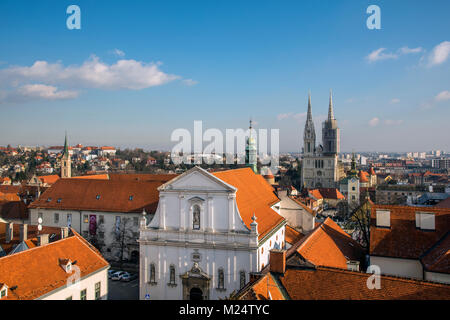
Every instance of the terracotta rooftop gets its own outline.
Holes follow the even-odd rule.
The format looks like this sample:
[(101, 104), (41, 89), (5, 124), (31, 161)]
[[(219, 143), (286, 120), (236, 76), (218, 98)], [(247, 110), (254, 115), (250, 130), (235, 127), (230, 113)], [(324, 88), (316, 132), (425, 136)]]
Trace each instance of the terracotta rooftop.
[(296, 243), (302, 239), (305, 235), (299, 232), (293, 228), (288, 225), (286, 225), (285, 228), (285, 239), (286, 243), (288, 243), (292, 245)]
[(381, 284), (381, 289), (369, 289), (367, 286), (367, 281), (371, 274), (324, 267), (319, 267), (315, 269), (288, 268), (284, 275), (279, 277), (281, 283), (291, 299), (296, 300), (430, 300), (434, 299), (445, 300), (450, 300), (450, 285), (440, 284), (408, 279), (385, 276), (381, 276), (380, 282)]
[(71, 274), (64, 271), (59, 264), (60, 259), (67, 259), (73, 262), (76, 261), (76, 265), (80, 270), (80, 277), (83, 278), (93, 273), (109, 267), (108, 262), (84, 240), (80, 236), (76, 235), (42, 246), (36, 247), (14, 254), (0, 258), (0, 270), (5, 271), (0, 273), (0, 283), (4, 283), (9, 287), (8, 296), (2, 299), (9, 300), (30, 300), (37, 299), (45, 295), (66, 285), (67, 281)]
[(301, 239), (301, 243), (296, 250), (304, 259), (317, 266), (324, 266), (347, 269), (347, 261), (358, 261), (362, 263), (364, 259), (364, 249), (344, 231), (330, 218), (328, 216), (325, 221), (308, 234), (305, 238)]
[(6, 220), (28, 220), (29, 216), (29, 212), (27, 206), (24, 202), (19, 200), (17, 201), (0, 201), (0, 218), (2, 218)]
[(88, 179), (105, 180), (109, 180), (109, 175), (107, 174), (95, 174), (93, 175), (87, 175), (71, 177), (73, 179)]
[(45, 183), (50, 185), (54, 183), (61, 178), (57, 175), (46, 175), (44, 176), (38, 176), (42, 183)]
[(155, 182), (160, 182), (164, 183), (169, 181), (179, 175), (175, 174), (120, 174), (113, 173), (109, 174), (109, 180), (128, 181), (134, 181)]
[(216, 177), (237, 188), (236, 199), (240, 214), (245, 224), (249, 228), (252, 221), (253, 213), (257, 218), (259, 237), (260, 240), (270, 232), (274, 228), (286, 220), (271, 208), (275, 204), (280, 201), (273, 191), (273, 189), (262, 176), (254, 173), (251, 168), (242, 168), (211, 173)]
[(147, 182), (139, 181), (113, 180), (77, 179), (60, 179), (42, 194), (39, 199), (32, 203), (28, 208), (41, 208), (71, 210), (81, 210), (111, 212), (141, 212), (145, 209), (147, 213), (154, 213), (157, 207), (159, 197), (159, 193), (157, 189), (162, 183), (161, 181), (151, 181)]
[[(429, 207), (394, 206), (392, 205), (376, 205), (372, 207), (370, 233), (370, 255), (411, 259), (418, 259), (439, 242), (446, 234), (450, 229), (450, 209)], [(423, 212), (430, 212), (435, 214), (435, 230), (423, 230), (416, 228), (415, 215), (416, 211)], [(376, 209), (390, 210), (390, 228), (380, 227), (376, 227)]]

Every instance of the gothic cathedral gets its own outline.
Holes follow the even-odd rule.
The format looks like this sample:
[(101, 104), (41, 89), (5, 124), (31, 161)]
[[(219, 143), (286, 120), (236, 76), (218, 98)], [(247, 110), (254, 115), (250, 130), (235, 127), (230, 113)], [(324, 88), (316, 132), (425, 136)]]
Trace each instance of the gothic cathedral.
[(338, 183), (343, 173), (342, 163), (338, 160), (338, 156), (340, 149), (340, 136), (339, 129), (337, 125), (337, 121), (334, 117), (332, 95), (330, 90), (328, 117), (322, 124), (322, 145), (316, 146), (316, 138), (314, 125), (312, 117), (311, 98), (310, 93), (308, 97), (308, 107), (303, 140), (304, 140), (302, 169), (301, 173), (302, 181), (302, 187), (311, 188), (334, 188), (338, 187)]

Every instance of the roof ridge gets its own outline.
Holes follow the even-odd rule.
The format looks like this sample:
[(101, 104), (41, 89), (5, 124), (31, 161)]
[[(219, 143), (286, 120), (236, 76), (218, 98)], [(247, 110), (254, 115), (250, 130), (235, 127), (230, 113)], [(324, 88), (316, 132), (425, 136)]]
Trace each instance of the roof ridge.
[[(380, 276), (381, 276), (388, 279), (388, 280), (399, 281), (403, 282), (416, 283), (433, 286), (446, 286), (450, 287), (450, 284), (426, 280), (411, 278), (392, 275), (386, 274), (380, 274)], [(339, 268), (327, 266), (323, 266), (320, 265), (316, 266), (316, 270), (330, 269), (336, 272), (357, 275), (361, 277), (370, 276), (374, 274), (361, 271), (357, 271)]]

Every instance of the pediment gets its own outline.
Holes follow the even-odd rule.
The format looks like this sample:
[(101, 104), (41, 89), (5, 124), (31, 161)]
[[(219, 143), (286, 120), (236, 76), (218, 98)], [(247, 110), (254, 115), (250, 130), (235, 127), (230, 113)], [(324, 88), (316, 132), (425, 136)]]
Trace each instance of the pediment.
[(199, 167), (195, 167), (157, 188), (161, 191), (176, 190), (184, 191), (188, 190), (215, 191), (236, 191), (236, 188), (228, 184), (211, 174), (205, 170)]

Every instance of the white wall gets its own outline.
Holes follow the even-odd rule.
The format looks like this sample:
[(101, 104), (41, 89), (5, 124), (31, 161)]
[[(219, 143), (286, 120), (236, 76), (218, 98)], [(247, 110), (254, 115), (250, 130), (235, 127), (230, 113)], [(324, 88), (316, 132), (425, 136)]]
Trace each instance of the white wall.
[(394, 258), (386, 257), (370, 256), (370, 264), (379, 266), (381, 270), (381, 274), (398, 276), (419, 279), (423, 279), (423, 268), (419, 260)]
[(437, 282), (450, 284), (450, 274), (439, 273), (431, 272), (425, 272), (425, 280)]
[(100, 289), (101, 300), (107, 300), (108, 294), (108, 285), (107, 268), (104, 269), (91, 275), (89, 275), (78, 283), (72, 285), (68, 287), (64, 286), (55, 291), (41, 297), (36, 300), (64, 300), (71, 296), (72, 296), (72, 300), (80, 300), (80, 294), (82, 290), (86, 289), (86, 300), (95, 300), (95, 283), (101, 282)]
[[(137, 240), (139, 237), (139, 219), (142, 215), (138, 213), (101, 212), (97, 211), (82, 211), (68, 210), (46, 209), (30, 209), (30, 224), (34, 225), (37, 224), (38, 214), (42, 212), (43, 221), (42, 226), (59, 227), (67, 227), (67, 215), (72, 213), (72, 228), (84, 237), (86, 230), (89, 235), (89, 222), (85, 222), (84, 217), (86, 214), (89, 220), (90, 215), (96, 215), (97, 227), (97, 238), (104, 241), (104, 250), (102, 250), (102, 254), (107, 258), (111, 258), (115, 256), (114, 252), (109, 253), (105, 250), (112, 245), (115, 240), (113, 231), (115, 230), (116, 216), (120, 216), (122, 221), (125, 217), (130, 219), (128, 226), (130, 227), (132, 232), (136, 234), (135, 241), (133, 240), (130, 245), (135, 246), (135, 250), (138, 250), (138, 245)], [(55, 213), (59, 213), (59, 221), (55, 223)], [(104, 237), (102, 240), (98, 236), (100, 231), (104, 233)], [(104, 221), (103, 225), (98, 224), (102, 215)], [(124, 255), (125, 259), (129, 258), (127, 250), (125, 250)], [(134, 218), (136, 218), (138, 224), (134, 224)]]

